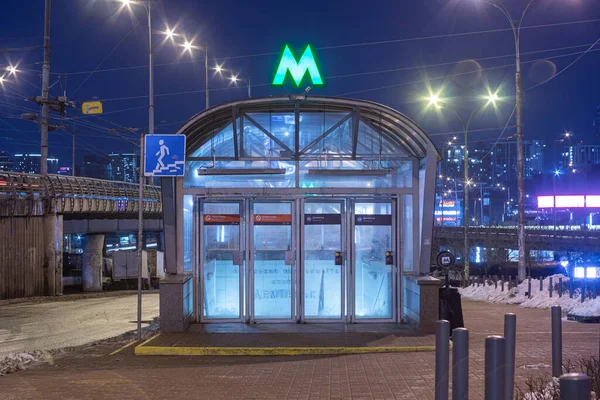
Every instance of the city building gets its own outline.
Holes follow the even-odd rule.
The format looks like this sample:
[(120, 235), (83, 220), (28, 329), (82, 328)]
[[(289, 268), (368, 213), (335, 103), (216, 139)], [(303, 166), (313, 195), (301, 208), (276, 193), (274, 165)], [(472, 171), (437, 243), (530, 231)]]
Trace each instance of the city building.
[(138, 175), (139, 155), (132, 153), (113, 153), (109, 154), (109, 160), (107, 166), (107, 178), (110, 180), (130, 182), (138, 182)]
[(364, 100), (314, 96), (275, 96), (234, 101), (211, 108), (194, 116), (176, 133), (187, 137), (185, 176), (164, 182), (162, 187), (174, 197), (163, 198), (163, 212), (167, 215), (182, 215), (181, 223), (165, 218), (165, 236), (174, 240), (165, 242), (165, 258), (178, 261), (164, 263), (169, 279), (160, 284), (161, 307), (160, 311), (161, 331), (183, 331), (189, 322), (292, 323), (328, 321), (344, 323), (401, 322), (418, 325), (422, 331), (433, 327), (438, 316), (437, 308), (423, 306), (426, 298), (436, 304), (439, 281), (421, 277), (430, 272), (430, 257), (434, 214), (436, 169), (440, 156), (430, 138), (412, 121), (394, 109)]
[(57, 173), (60, 175), (66, 175), (71, 176), (72, 174), (71, 167), (60, 167)]
[(14, 164), (11, 160), (8, 154), (5, 151), (1, 151), (3, 152), (0, 152), (0, 171), (12, 171), (13, 169), (13, 164)]
[(83, 157), (83, 162), (80, 164), (78, 173), (76, 170), (76, 175), (98, 179), (107, 179), (107, 166), (106, 159), (94, 154), (85, 154)]
[(562, 164), (564, 169), (573, 169), (584, 168), (588, 165), (600, 165), (600, 145), (590, 145), (581, 143), (574, 145), (565, 147), (562, 153)]
[[(37, 153), (19, 153), (14, 155), (14, 160), (13, 171), (18, 172), (32, 174), (40, 174), (40, 166), (41, 154)], [(48, 157), (47, 160), (47, 172), (50, 174), (56, 174), (58, 171), (58, 158)]]
[[(497, 183), (507, 183), (516, 182), (517, 176), (517, 146), (515, 141), (509, 142), (500, 142), (495, 145), (491, 153), (492, 159), (494, 181)], [(545, 146), (544, 142), (540, 140), (527, 140), (523, 142), (524, 146), (525, 166), (524, 171), (525, 179), (530, 180), (543, 174), (543, 157)]]

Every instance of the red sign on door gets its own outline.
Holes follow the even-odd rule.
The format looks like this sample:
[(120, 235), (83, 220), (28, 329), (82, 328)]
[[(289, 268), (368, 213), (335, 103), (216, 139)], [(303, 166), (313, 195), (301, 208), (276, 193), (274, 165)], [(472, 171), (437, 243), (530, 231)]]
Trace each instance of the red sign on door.
[(292, 220), (291, 215), (289, 214), (254, 214), (254, 225), (290, 225)]
[(205, 225), (240, 225), (240, 216), (237, 214), (204, 214), (203, 221)]

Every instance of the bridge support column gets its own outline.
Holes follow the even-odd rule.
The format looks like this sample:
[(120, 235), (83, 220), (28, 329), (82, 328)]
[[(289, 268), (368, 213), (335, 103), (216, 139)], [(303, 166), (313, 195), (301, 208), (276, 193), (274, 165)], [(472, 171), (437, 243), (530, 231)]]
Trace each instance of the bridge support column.
[(102, 274), (103, 254), (105, 235), (103, 234), (90, 234), (85, 236), (84, 243), (82, 265), (82, 273), (83, 291), (89, 292), (98, 291), (102, 291)]
[(44, 255), (44, 262), (43, 266), (44, 274), (44, 294), (50, 296), (61, 295), (63, 291), (62, 274), (63, 276), (63, 216), (56, 214), (50, 214), (43, 217)]

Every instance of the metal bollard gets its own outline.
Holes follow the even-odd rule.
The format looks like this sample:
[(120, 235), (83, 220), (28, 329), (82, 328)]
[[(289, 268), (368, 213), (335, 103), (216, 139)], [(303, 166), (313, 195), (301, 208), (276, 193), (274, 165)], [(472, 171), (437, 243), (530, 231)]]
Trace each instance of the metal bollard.
[(581, 303), (585, 302), (584, 301), (585, 295), (585, 284), (583, 281), (581, 284)]
[(553, 278), (551, 277), (549, 277), (549, 297), (552, 298), (553, 296)]
[(498, 277), (496, 276), (494, 276), (494, 281), (495, 289), (497, 289), (498, 285)]
[(488, 336), (485, 340), (485, 400), (505, 400), (505, 341), (504, 337), (498, 336)]
[(505, 349), (505, 400), (513, 400), (514, 390), (515, 368), (516, 346), (516, 314), (510, 313), (504, 315), (504, 327)]
[(449, 380), (449, 345), (450, 323), (446, 320), (438, 320), (436, 323), (436, 344), (435, 367), (435, 400), (448, 400)]
[(543, 280), (541, 277), (539, 280), (539, 291), (542, 292), (543, 290)]
[(452, 399), (457, 400), (468, 399), (468, 390), (469, 370), (468, 366), (469, 350), (468, 330), (465, 328), (454, 328), (452, 337), (453, 343), (452, 365), (453, 369), (452, 380)]
[(562, 297), (563, 291), (563, 284), (562, 277), (559, 277), (559, 283), (558, 290), (559, 298)]
[(501, 289), (502, 293), (504, 290), (504, 282), (505, 284), (504, 280), (504, 278), (501, 282)]
[(559, 380), (561, 400), (589, 400), (591, 397), (591, 379), (587, 375), (579, 373), (569, 373), (561, 376)]
[(571, 276), (569, 279), (569, 295), (572, 300), (573, 297), (573, 279)]
[(532, 297), (531, 288), (532, 290), (531, 281), (531, 277), (528, 277), (528, 295), (530, 299)]
[(552, 352), (552, 376), (557, 377), (561, 376), (562, 372), (562, 312), (560, 306), (553, 306), (551, 309)]

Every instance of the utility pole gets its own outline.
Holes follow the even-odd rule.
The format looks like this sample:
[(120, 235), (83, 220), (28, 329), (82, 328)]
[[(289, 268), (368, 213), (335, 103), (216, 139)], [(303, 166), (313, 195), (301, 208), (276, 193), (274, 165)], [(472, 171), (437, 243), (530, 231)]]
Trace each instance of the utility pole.
[(40, 128), (41, 126), (41, 148), (40, 171), (40, 175), (47, 175), (48, 142), (49, 107), (48, 103), (49, 99), (50, 64), (50, 44), (51, 0), (45, 0), (45, 12), (44, 35), (44, 54), (42, 74), (42, 111)]

